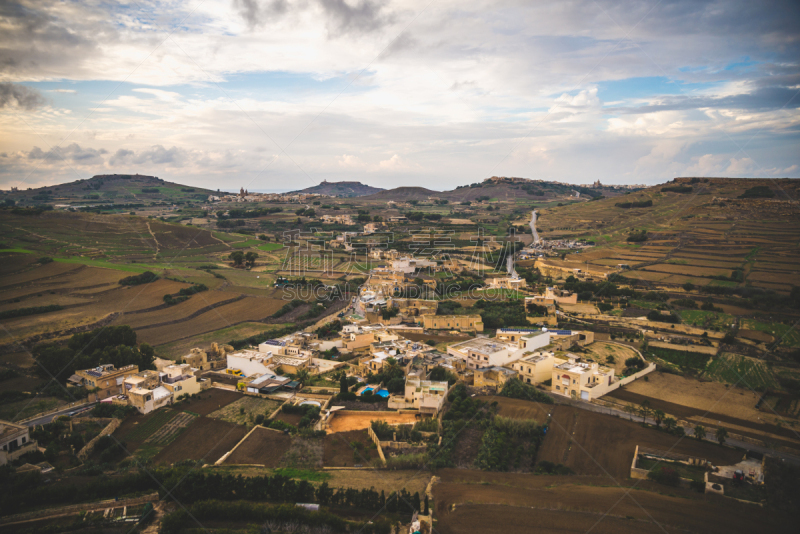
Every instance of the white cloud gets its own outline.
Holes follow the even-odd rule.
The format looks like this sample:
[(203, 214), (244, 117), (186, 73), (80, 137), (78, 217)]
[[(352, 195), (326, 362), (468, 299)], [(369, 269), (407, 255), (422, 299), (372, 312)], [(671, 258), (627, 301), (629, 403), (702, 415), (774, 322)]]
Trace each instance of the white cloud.
[[(222, 174), (235, 172), (236, 179), (266, 181), (361, 179), (385, 186), (408, 184), (448, 188), (496, 174), (574, 181), (650, 181), (688, 172), (797, 175), (799, 162), (792, 135), (800, 125), (800, 115), (775, 88), (798, 87), (800, 46), (786, 16), (736, 0), (724, 5), (695, 3), (655, 6), (645, 0), (583, 0), (555, 5), (507, 1), (405, 0), (207, 0), (197, 5), (175, 0), (140, 0), (122, 5), (96, 1), (14, 0), (0, 8), (5, 26), (0, 38), (0, 80), (27, 84), (50, 81), (38, 90), (75, 94), (56, 106), (39, 106), (22, 113), (10, 107), (0, 112), (1, 152), (29, 154), (35, 146), (68, 144), (92, 131), (91, 144), (108, 152), (81, 162), (81, 172), (101, 172), (124, 165), (211, 185)], [(667, 76), (675, 87), (698, 84), (685, 94), (607, 92), (604, 82)], [(30, 160), (24, 158), (3, 169), (3, 181), (20, 180), (32, 172)], [(48, 160), (50, 175), (65, 177), (73, 173)], [(725, 68), (749, 56), (754, 64), (741, 71)]]

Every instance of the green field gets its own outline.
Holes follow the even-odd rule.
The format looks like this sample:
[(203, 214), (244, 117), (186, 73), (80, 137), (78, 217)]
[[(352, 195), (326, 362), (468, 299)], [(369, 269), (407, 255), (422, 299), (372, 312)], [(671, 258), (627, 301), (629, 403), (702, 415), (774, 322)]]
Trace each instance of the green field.
[(700, 310), (681, 310), (678, 313), (684, 323), (695, 326), (699, 328), (705, 328), (721, 330), (727, 330), (734, 322), (735, 318), (731, 315), (719, 312)]
[(666, 348), (656, 347), (650, 347), (648, 351), (664, 361), (671, 363), (683, 369), (699, 371), (704, 370), (711, 356), (708, 354), (697, 353), (685, 351), (680, 351)]
[(796, 347), (800, 346), (800, 331), (790, 325), (776, 322), (762, 322), (750, 319), (744, 319), (741, 324), (741, 328), (760, 331), (773, 335), (778, 340), (781, 345), (789, 347)]
[(260, 250), (267, 252), (269, 252), (281, 249), (285, 246), (284, 245), (280, 243), (267, 243), (256, 247)]
[(778, 388), (778, 383), (770, 369), (763, 362), (735, 354), (723, 353), (713, 359), (706, 369), (704, 376), (716, 381), (737, 385), (760, 391), (767, 388)]

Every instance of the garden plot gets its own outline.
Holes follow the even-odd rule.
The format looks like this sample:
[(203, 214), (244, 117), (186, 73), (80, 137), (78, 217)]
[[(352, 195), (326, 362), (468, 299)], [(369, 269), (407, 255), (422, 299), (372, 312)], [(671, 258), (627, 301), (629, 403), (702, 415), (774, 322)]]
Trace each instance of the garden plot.
[(209, 417), (220, 420), (238, 424), (253, 424), (254, 420), (257, 415), (263, 415), (267, 419), (282, 403), (278, 401), (251, 396), (244, 396), (238, 400), (210, 414)]
[(183, 411), (171, 419), (148, 438), (144, 442), (156, 445), (163, 446), (172, 442), (192, 421), (197, 416)]

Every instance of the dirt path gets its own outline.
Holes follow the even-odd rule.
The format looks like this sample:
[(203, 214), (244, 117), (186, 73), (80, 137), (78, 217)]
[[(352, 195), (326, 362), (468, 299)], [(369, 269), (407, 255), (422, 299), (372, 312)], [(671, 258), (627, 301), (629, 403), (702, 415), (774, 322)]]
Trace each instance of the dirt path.
[(160, 245), (153, 231), (152, 230), (149, 222), (146, 222), (146, 224), (148, 231), (151, 235), (155, 243), (155, 251), (153, 257), (154, 260), (156, 260), (158, 255), (160, 251)]

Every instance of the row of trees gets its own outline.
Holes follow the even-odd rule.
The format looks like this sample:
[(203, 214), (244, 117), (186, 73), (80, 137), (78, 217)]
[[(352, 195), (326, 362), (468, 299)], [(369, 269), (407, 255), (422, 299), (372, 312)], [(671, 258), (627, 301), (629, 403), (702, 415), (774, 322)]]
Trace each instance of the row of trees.
[(155, 356), (153, 348), (145, 342), (137, 346), (137, 334), (129, 325), (111, 326), (73, 335), (66, 347), (56, 343), (37, 346), (32, 353), (38, 364), (37, 371), (44, 378), (54, 377), (63, 384), (76, 370), (96, 367), (102, 364), (112, 364), (118, 368), (130, 365), (137, 365), (139, 370), (154, 369), (153, 361)]
[[(661, 429), (662, 423), (666, 431), (674, 435), (683, 436), (685, 432), (684, 428), (680, 426), (674, 418), (666, 416), (665, 412), (659, 409), (652, 408), (650, 402), (646, 400), (638, 407), (634, 405), (627, 405), (622, 409), (630, 415), (630, 420), (635, 415), (642, 417), (642, 423), (647, 425), (647, 419), (650, 418), (654, 419), (657, 429)], [(728, 430), (723, 427), (718, 427), (714, 433), (714, 437), (721, 445), (725, 443), (729, 436)], [(693, 430), (695, 439), (702, 441), (708, 437), (708, 433), (703, 425), (696, 425)]]

